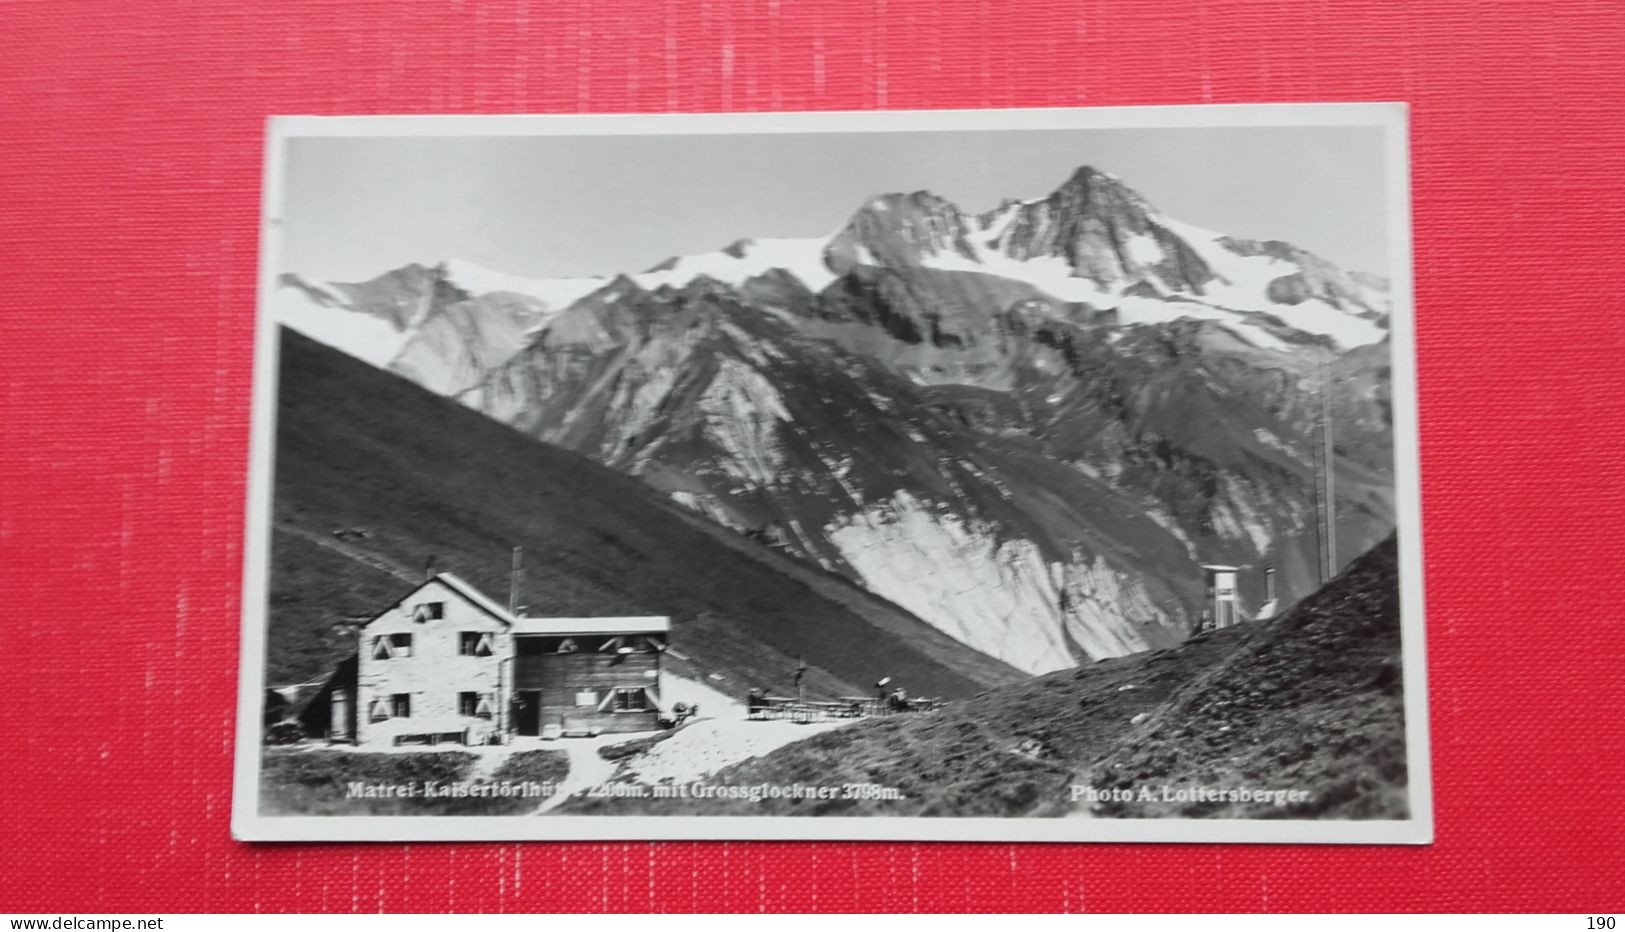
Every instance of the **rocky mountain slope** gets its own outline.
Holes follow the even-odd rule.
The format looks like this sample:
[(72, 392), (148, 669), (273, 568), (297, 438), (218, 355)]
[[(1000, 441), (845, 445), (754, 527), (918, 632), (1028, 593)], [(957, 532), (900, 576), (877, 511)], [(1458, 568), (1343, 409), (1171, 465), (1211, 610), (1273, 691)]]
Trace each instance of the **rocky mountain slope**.
[[(598, 801), (582, 810), (618, 814), (972, 816), (1394, 819), (1408, 815), (1398, 603), (1398, 552), (1392, 537), (1351, 564), (1340, 576), (1277, 619), (1196, 636), (1178, 647), (1100, 662), (995, 689), (932, 713), (873, 719), (821, 734), (711, 775), (717, 785), (870, 784), (899, 790), (901, 799), (716, 801), (655, 799)], [(1164, 799), (1164, 786), (1174, 797), (1180, 789), (1299, 791), (1297, 800), (1210, 802)], [(1097, 802), (1073, 793), (1072, 786), (1095, 789)]]
[(880, 676), (894, 675), (925, 694), (962, 695), (1021, 678), (1017, 670), (969, 649), (899, 608), (835, 576), (762, 546), (683, 509), (646, 485), (576, 454), (538, 442), (394, 375), (284, 329), (278, 414), (267, 682), (276, 685), (314, 680), (355, 649), (355, 629), (417, 583), (429, 558), (499, 598), (507, 594), (511, 547), (524, 547), (525, 567), (520, 602), (539, 615), (669, 614), (674, 621), (672, 671), (739, 698), (750, 686), (789, 691), (799, 657), (810, 666), (805, 687), (816, 696), (863, 695)]
[(1241, 818), (1276, 817), (1403, 818), (1408, 814), (1399, 604), (1399, 552), (1392, 535), (1285, 616), (1256, 628), (1220, 666), (1190, 680), (1161, 708), (1108, 752), (1078, 771), (1077, 780), (1101, 788), (1137, 786), (1200, 786), (1218, 790), (1297, 789), (1311, 793), (1301, 805), (1152, 798), (1078, 805), (1096, 816)]
[[(285, 321), (528, 433), (634, 475), (683, 506), (884, 596), (971, 647), (1032, 673), (1171, 644), (1190, 632), (1199, 606), (1199, 562), (1278, 565), (1288, 599), (1315, 586), (1314, 429), (1321, 382), (1329, 377), (1339, 442), (1334, 464), (1343, 557), (1376, 543), (1392, 526), (1385, 285), (1287, 244), (1225, 237), (1169, 218), (1114, 176), (1083, 167), (1046, 198), (1009, 202), (978, 216), (926, 191), (873, 197), (828, 238), (741, 240), (716, 253), (673, 258), (645, 272), (606, 279), (512, 280), (457, 264), (403, 269), (361, 285), (317, 285), (291, 278), (279, 294)], [(1259, 573), (1244, 578), (1243, 605), (1259, 604)]]

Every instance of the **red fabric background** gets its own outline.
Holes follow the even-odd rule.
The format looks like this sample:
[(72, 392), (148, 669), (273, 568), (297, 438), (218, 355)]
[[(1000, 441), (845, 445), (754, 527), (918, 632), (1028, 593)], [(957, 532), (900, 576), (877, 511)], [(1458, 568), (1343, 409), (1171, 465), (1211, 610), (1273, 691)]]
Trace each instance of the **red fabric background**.
[[(1230, 0), (989, 3), (985, 0), (554, 2), (27, 1), (0, 7), (0, 705), (0, 910), (1204, 910), (1625, 909), (1625, 291), (1625, 10), (1614, 0), (1547, 3)], [(263, 118), (274, 113), (681, 111), (977, 107), (1392, 99), (1412, 103), (1431, 704), (1439, 842), (1430, 848), (865, 844), (242, 845), (228, 838), (240, 562)]]

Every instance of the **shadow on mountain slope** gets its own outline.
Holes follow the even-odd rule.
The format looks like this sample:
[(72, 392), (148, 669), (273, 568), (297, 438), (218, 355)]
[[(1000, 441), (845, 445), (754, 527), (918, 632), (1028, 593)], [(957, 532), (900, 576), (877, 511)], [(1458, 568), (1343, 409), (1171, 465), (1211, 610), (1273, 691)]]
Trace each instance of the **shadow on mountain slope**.
[(523, 546), (526, 566), (517, 601), (536, 615), (671, 615), (675, 632), (669, 669), (739, 696), (751, 685), (788, 690), (799, 658), (810, 666), (805, 685), (810, 695), (847, 695), (887, 673), (904, 677), (923, 692), (951, 698), (1020, 679), (1020, 673), (947, 637), (892, 603), (695, 515), (633, 478), (523, 435), (398, 377), (285, 329), (281, 341), (267, 678), (272, 686), (318, 678), (355, 649), (356, 629), (415, 585), (428, 559), (499, 598), (508, 591), (511, 547)]

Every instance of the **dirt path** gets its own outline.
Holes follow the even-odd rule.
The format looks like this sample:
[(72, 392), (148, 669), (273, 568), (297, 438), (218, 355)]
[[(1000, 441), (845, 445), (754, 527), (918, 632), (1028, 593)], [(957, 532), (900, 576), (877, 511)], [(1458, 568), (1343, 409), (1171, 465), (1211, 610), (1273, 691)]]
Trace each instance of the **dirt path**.
[(286, 522), (277, 522), (273, 525), (275, 530), (299, 537), (319, 547), (336, 553), (407, 582), (419, 582), (423, 575), (395, 562), (385, 559), (363, 548), (352, 545), (333, 537)]
[(564, 738), (557, 742), (556, 749), (568, 754), (569, 770), (559, 784), (555, 793), (541, 804), (532, 814), (539, 815), (553, 810), (578, 793), (607, 781), (615, 772), (617, 764), (599, 757), (598, 750), (603, 747), (647, 736), (647, 733), (622, 733), (588, 738)]
[(782, 747), (849, 724), (851, 720), (799, 724), (791, 721), (750, 721), (742, 717), (738, 719), (713, 719), (696, 722), (644, 753), (626, 761), (627, 779), (646, 784), (666, 782), (681, 783), (698, 779), (737, 763), (765, 755)]
[(476, 755), (476, 761), (463, 779), (468, 782), (486, 781), (492, 778), (495, 772), (509, 759), (516, 749), (510, 745), (499, 745), (497, 746), (483, 746), (467, 749)]
[(699, 779), (731, 765), (772, 752), (781, 747), (845, 725), (850, 721), (802, 724), (786, 721), (749, 721), (742, 718), (705, 719), (688, 725), (643, 753), (621, 761), (607, 761), (597, 753), (604, 747), (648, 737), (659, 732), (604, 735), (588, 739), (563, 739), (550, 746), (569, 755), (569, 770), (555, 793), (532, 812), (537, 815), (553, 811), (578, 794), (610, 781), (624, 764), (623, 781), (642, 784), (681, 783)]

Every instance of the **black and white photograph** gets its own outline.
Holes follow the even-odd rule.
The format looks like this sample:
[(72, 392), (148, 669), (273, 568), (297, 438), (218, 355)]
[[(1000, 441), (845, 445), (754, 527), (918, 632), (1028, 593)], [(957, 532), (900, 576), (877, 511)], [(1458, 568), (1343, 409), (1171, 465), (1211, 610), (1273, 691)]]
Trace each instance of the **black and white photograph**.
[(243, 839), (855, 838), (862, 839), (1429, 842), (1430, 835), (1405, 107), (1332, 104), (1006, 111), (581, 117), (293, 117), (273, 119), (268, 136), (233, 831)]

